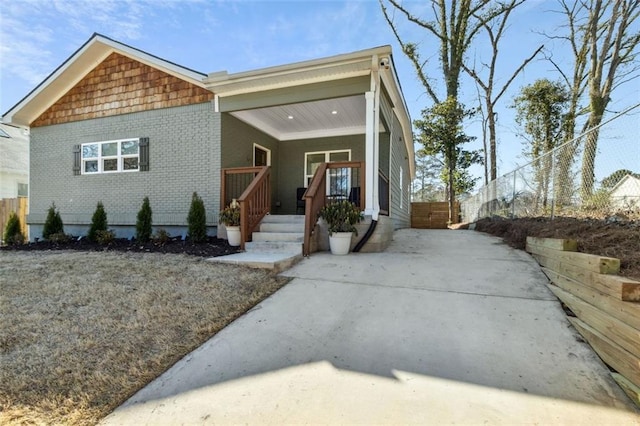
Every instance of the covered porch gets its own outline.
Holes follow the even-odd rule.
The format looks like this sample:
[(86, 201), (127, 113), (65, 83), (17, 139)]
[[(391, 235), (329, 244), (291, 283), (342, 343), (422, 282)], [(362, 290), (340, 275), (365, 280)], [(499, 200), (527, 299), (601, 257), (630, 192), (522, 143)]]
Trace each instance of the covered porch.
[(393, 228), (409, 226), (409, 212), (408, 185), (414, 173), (412, 138), (409, 116), (394, 72), (390, 47), (385, 46), (345, 55), (237, 74), (215, 73), (209, 75), (204, 84), (214, 93), (215, 111), (220, 114), (221, 156), (220, 209), (236, 198), (243, 207), (242, 220), (243, 242), (251, 240), (251, 236), (265, 215), (305, 215), (305, 255), (311, 250), (309, 238), (321, 207), (327, 202), (346, 199), (356, 203), (364, 213), (369, 223), (378, 221), (380, 216), (388, 218)]

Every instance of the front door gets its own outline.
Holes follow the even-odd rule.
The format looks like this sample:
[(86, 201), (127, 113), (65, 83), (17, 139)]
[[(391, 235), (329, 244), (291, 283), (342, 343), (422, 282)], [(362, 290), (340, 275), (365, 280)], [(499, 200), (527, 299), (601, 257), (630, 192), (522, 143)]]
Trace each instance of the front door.
[(254, 159), (253, 164), (255, 167), (266, 166), (270, 166), (271, 160), (271, 154), (270, 150), (259, 145), (254, 143)]

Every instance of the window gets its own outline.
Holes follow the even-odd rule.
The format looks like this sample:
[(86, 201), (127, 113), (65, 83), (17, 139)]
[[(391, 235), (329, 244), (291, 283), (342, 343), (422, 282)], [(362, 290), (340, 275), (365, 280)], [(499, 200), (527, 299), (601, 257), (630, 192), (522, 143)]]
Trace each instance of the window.
[[(324, 162), (350, 161), (351, 150), (342, 150), (340, 151), (333, 151), (305, 153), (305, 179), (304, 186), (307, 187), (320, 164)], [(327, 175), (327, 195), (348, 197), (351, 186), (350, 182), (351, 178), (350, 173), (352, 169), (346, 168), (340, 169), (329, 169)]]
[(140, 138), (88, 143), (81, 145), (81, 174), (89, 174), (138, 171), (140, 168)]
[(17, 193), (18, 197), (28, 197), (28, 184), (24, 183), (18, 183), (17, 186)]

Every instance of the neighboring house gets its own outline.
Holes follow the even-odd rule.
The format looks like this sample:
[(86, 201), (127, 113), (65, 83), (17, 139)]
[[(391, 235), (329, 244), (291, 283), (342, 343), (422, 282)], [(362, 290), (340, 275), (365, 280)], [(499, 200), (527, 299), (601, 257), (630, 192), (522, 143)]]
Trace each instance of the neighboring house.
[(616, 209), (629, 210), (640, 210), (640, 178), (630, 175), (626, 175), (613, 187), (610, 193), (612, 207)]
[(29, 133), (27, 128), (0, 123), (0, 199), (24, 197), (28, 197), (29, 167)]
[(365, 167), (329, 170), (327, 180), (327, 196), (338, 190), (344, 196), (362, 178), (362, 207), (368, 220), (379, 218), (384, 230), (410, 226), (409, 191), (415, 168), (410, 119), (396, 74), (389, 45), (347, 54), (234, 74), (219, 72), (206, 75), (159, 58), (96, 33), (28, 95), (3, 116), (5, 122), (31, 127), (30, 236), (40, 236), (48, 207), (55, 201), (68, 233), (85, 234), (98, 201), (103, 201), (110, 226), (118, 236), (133, 236), (137, 213), (146, 195), (152, 206), (154, 228), (163, 227), (172, 234), (184, 233), (192, 192), (197, 192), (205, 202), (210, 233), (216, 231), (219, 208), (240, 195), (257, 172), (251, 170), (249, 182), (229, 179), (223, 189), (220, 184), (231, 168), (269, 166), (270, 191), (265, 206), (272, 215), (297, 213), (297, 188), (307, 186), (320, 163), (334, 161), (362, 161)]

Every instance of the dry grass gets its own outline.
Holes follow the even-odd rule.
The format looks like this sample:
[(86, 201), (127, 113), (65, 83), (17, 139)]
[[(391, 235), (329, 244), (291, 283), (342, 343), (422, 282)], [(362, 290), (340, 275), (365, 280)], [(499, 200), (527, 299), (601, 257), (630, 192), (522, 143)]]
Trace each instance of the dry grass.
[(286, 280), (263, 271), (209, 263), (201, 259), (178, 255), (64, 252), (1, 252), (0, 257), (0, 411), (0, 424), (94, 424), (158, 375), (240, 315), (285, 284)]

